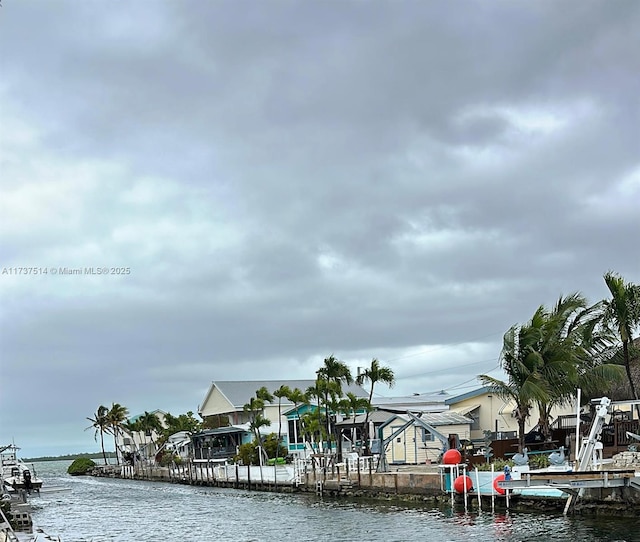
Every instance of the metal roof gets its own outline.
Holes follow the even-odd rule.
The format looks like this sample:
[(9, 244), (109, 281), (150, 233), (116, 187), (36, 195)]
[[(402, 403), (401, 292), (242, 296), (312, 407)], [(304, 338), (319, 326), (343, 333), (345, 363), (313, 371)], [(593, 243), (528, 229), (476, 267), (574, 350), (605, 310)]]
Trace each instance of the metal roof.
[[(461, 414), (455, 412), (447, 411), (446, 412), (434, 413), (423, 413), (420, 417), (421, 420), (432, 426), (457, 425), (465, 425), (473, 423), (473, 420)], [(409, 419), (407, 415), (398, 414), (397, 416), (405, 420)]]
[[(277, 390), (283, 385), (285, 385), (292, 389), (299, 388), (303, 393), (310, 387), (315, 385), (316, 379), (311, 380), (271, 380), (249, 381), (214, 381), (211, 385), (216, 387), (229, 401), (235, 407), (241, 409), (256, 392), (260, 388), (265, 387), (272, 393)], [(349, 392), (353, 393), (358, 397), (363, 397), (368, 398), (368, 393), (360, 386), (354, 384), (350, 385), (342, 384), (342, 390), (345, 395)], [(283, 397), (281, 405), (290, 405), (294, 404)], [(277, 404), (277, 399), (271, 404)]]
[[(395, 415), (385, 411), (376, 410), (369, 413), (369, 422), (376, 424), (383, 423)], [(353, 418), (347, 418), (337, 423), (336, 426), (346, 426), (359, 425), (364, 423), (367, 414), (360, 414)]]
[(491, 392), (492, 388), (489, 386), (484, 386), (462, 394), (448, 398), (445, 402), (445, 404), (450, 405), (460, 402), (464, 400), (480, 396)]
[(210, 429), (199, 432), (193, 435), (193, 437), (201, 437), (205, 436), (218, 435), (240, 433), (245, 433), (250, 432), (248, 428), (237, 426), (227, 426), (214, 429)]

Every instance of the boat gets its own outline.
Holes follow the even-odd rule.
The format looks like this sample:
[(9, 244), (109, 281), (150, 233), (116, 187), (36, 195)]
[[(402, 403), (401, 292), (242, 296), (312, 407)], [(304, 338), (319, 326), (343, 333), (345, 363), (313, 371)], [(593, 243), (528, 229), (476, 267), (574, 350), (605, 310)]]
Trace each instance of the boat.
[(23, 490), (30, 494), (32, 491), (39, 492), (43, 483), (41, 479), (37, 477), (34, 467), (26, 464), (22, 459), (18, 458), (17, 453), (19, 449), (14, 443), (9, 445), (0, 446), (0, 464), (1, 468), (0, 475), (2, 479), (3, 491), (18, 491)]

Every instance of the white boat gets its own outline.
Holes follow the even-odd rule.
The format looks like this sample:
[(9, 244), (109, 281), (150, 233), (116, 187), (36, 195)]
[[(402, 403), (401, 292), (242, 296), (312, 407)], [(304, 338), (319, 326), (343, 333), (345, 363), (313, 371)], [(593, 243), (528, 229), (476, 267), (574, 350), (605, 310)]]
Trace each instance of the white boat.
[(0, 464), (1, 468), (0, 475), (2, 479), (3, 486), (3, 490), (10, 491), (24, 490), (28, 492), (34, 491), (39, 492), (42, 486), (42, 480), (37, 477), (33, 466), (29, 466), (17, 456), (19, 448), (13, 444), (0, 446)]

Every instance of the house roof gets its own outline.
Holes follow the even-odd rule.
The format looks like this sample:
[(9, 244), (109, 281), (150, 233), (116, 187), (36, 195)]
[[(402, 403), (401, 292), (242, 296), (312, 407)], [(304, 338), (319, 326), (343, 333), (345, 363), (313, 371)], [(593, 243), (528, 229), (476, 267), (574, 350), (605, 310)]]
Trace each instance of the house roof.
[[(376, 424), (384, 423), (389, 419), (395, 415), (385, 411), (376, 410), (369, 413), (369, 422)], [(336, 422), (336, 426), (347, 426), (358, 425), (363, 424), (366, 418), (366, 414), (360, 414), (353, 418), (347, 418), (337, 423)]]
[(477, 397), (491, 392), (491, 386), (482, 386), (484, 387), (477, 388), (466, 393), (451, 397), (445, 400), (445, 405), (452, 405), (460, 402), (464, 400)]
[(443, 391), (442, 392), (429, 394), (416, 394), (409, 396), (387, 397), (374, 397), (372, 400), (372, 405), (380, 409), (387, 409), (393, 411), (400, 411), (413, 410), (411, 411), (436, 412), (446, 410), (445, 401), (451, 396)]
[[(307, 379), (309, 380), (279, 380), (241, 381), (213, 381), (210, 387), (203, 403), (206, 403), (213, 390), (217, 388), (220, 393), (237, 409), (241, 409), (255, 393), (259, 388), (266, 387), (271, 394), (283, 385), (285, 385), (292, 389), (297, 388), (304, 392), (310, 387), (315, 385), (316, 380)], [(368, 398), (368, 394), (364, 388), (355, 384), (347, 385), (342, 385), (344, 395), (349, 392), (353, 393), (358, 397), (364, 397)], [(281, 405), (292, 405), (293, 403), (283, 398)], [(277, 404), (276, 400), (273, 404)]]
[(249, 428), (242, 426), (228, 426), (200, 431), (193, 436), (197, 437), (201, 437), (215, 435), (231, 434), (240, 433), (245, 433), (249, 432)]
[(481, 404), (471, 404), (473, 405), (468, 405), (464, 407), (458, 408), (454, 408), (449, 411), (450, 412), (456, 413), (460, 414), (464, 416), (479, 408), (480, 408)]
[[(435, 427), (449, 425), (465, 425), (473, 423), (473, 420), (457, 412), (445, 411), (446, 412), (432, 413), (423, 413), (420, 419), (430, 425)], [(395, 416), (404, 420), (408, 420), (409, 416), (399, 414)]]

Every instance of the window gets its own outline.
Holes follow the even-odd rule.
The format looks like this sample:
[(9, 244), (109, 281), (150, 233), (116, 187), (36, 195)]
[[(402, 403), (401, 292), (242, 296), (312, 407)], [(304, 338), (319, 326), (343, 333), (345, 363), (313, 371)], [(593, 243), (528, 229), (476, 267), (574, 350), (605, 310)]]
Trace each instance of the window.
[(434, 440), (434, 438), (433, 434), (429, 432), (426, 428), (422, 428), (422, 441), (425, 442), (429, 442)]
[(304, 438), (303, 433), (300, 424), (300, 420), (288, 420), (288, 439), (289, 443), (304, 443)]

